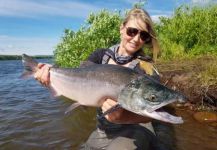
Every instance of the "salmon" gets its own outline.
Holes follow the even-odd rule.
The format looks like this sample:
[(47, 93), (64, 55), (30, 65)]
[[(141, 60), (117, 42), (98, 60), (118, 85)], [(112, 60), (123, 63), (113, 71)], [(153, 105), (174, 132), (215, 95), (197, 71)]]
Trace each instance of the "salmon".
[[(176, 124), (183, 123), (182, 117), (177, 117), (163, 111), (158, 111), (158, 109), (168, 104), (172, 103), (176, 101), (185, 101), (185, 97), (181, 94), (162, 85), (147, 75), (142, 75), (133, 70), (129, 68), (117, 65), (105, 64), (95, 64), (90, 62), (77, 68), (70, 68), (50, 67), (50, 83), (49, 87), (52, 92), (57, 96), (64, 96), (76, 102), (72, 105), (70, 109), (73, 109), (80, 105), (95, 107), (101, 107), (104, 101), (108, 98), (116, 100), (121, 107), (137, 114), (150, 117), (154, 119)], [(24, 77), (33, 76), (37, 69), (38, 62), (29, 56), (23, 53), (22, 58), (23, 64), (25, 71), (22, 76)]]

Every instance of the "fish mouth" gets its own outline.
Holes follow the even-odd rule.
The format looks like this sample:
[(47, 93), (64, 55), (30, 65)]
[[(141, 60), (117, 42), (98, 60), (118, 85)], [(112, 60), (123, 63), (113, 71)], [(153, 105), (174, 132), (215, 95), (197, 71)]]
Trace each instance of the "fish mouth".
[(133, 112), (138, 114), (141, 115), (145, 116), (144, 115), (151, 118), (161, 121), (174, 124), (181, 124), (185, 122), (183, 121), (182, 117), (172, 115), (165, 111), (161, 109), (156, 110), (151, 112), (146, 111), (148, 110), (139, 111), (135, 111)]
[(158, 116), (159, 119), (157, 120), (162, 120), (162, 121), (174, 124), (181, 124), (185, 122), (183, 121), (182, 117), (172, 115), (165, 111), (157, 110), (155, 111), (154, 111), (149, 115), (151, 115), (150, 118), (153, 114), (154, 115)]
[(172, 99), (166, 102), (164, 102), (160, 104), (146, 109), (146, 111), (150, 113), (164, 106), (174, 102), (178, 100), (176, 99)]

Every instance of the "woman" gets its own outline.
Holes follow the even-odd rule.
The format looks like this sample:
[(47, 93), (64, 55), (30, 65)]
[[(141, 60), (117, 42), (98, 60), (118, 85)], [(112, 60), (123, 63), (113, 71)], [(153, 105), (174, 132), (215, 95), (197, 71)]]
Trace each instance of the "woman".
[[(89, 56), (88, 60), (100, 64), (109, 64), (120, 65), (131, 68), (139, 72), (139, 73), (148, 74), (154, 78), (158, 78), (158, 74), (155, 68), (153, 67), (151, 58), (145, 56), (144, 52), (142, 50), (143, 46), (147, 44), (151, 45), (153, 50), (153, 59), (156, 59), (157, 55), (159, 49), (157, 40), (153, 29), (153, 25), (150, 17), (148, 13), (142, 9), (134, 8), (127, 15), (120, 27), (120, 33), (121, 39), (120, 44), (115, 45), (108, 49), (99, 49), (94, 52)], [(145, 149), (156, 149), (156, 142), (153, 130), (149, 129), (146, 124), (142, 125), (138, 123), (148, 123), (149, 128), (153, 127), (150, 124), (151, 119), (143, 116), (138, 115), (121, 108), (109, 114), (104, 117), (98, 117), (102, 115), (101, 114), (117, 104), (115, 100), (110, 99), (106, 99), (103, 104), (101, 108), (97, 110), (97, 121), (98, 119), (97, 129), (90, 136), (86, 143), (81, 148), (94, 149)], [(49, 65), (40, 64), (38, 67), (41, 68), (35, 73), (35, 78), (39, 80), (42, 84), (49, 85)]]

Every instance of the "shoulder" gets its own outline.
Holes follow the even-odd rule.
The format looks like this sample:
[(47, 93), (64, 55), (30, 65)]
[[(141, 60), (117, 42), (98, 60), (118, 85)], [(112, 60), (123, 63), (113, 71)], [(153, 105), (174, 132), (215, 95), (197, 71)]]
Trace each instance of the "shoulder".
[(141, 58), (143, 59), (138, 58), (137, 61), (138, 61), (137, 65), (137, 69), (140, 70), (140, 73), (144, 73), (148, 75), (149, 75), (155, 79), (158, 80), (160, 79), (159, 73), (156, 67), (155, 66), (153, 61), (151, 60), (153, 59), (145, 58)]
[(140, 60), (139, 63), (139, 67), (145, 71), (147, 73), (145, 74), (153, 75), (154, 73), (159, 74), (156, 67), (155, 67), (153, 62), (143, 61), (145, 60)]
[(109, 49), (103, 48), (99, 48), (101, 49), (96, 49), (95, 51), (91, 53), (87, 60), (98, 64), (101, 64), (103, 57), (105, 54), (105, 52)]

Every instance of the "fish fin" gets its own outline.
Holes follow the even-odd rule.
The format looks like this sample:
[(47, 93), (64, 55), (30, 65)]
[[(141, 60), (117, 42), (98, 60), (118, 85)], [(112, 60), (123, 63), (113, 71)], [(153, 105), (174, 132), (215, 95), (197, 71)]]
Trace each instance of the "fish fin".
[(111, 113), (115, 111), (120, 108), (122, 107), (120, 106), (122, 105), (118, 104), (112, 107), (106, 111), (101, 115), (97, 116), (98, 119), (100, 119), (106, 116), (106, 115)]
[(38, 62), (31, 57), (25, 54), (22, 54), (22, 62), (24, 67), (24, 71), (22, 75), (20, 77), (25, 79), (34, 75), (34, 74), (37, 70), (37, 68)]
[(18, 78), (25, 79), (26, 79), (33, 76), (35, 74), (32, 72), (28, 71), (24, 71), (20, 77)]
[(65, 114), (67, 114), (76, 108), (80, 106), (81, 106), (81, 104), (77, 102), (74, 103), (67, 108), (65, 112)]
[(79, 67), (82, 68), (90, 66), (96, 64), (96, 63), (89, 61), (83, 61), (81, 62)]

